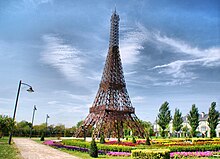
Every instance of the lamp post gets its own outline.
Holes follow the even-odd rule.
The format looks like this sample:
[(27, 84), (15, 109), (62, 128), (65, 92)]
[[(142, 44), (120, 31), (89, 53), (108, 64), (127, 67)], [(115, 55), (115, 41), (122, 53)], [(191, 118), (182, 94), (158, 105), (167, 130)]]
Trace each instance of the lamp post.
[[(19, 83), (17, 94), (16, 98), (14, 111), (13, 116), (13, 123), (15, 120), (16, 113), (18, 102), (18, 100), (20, 92), (21, 85), (24, 85), (30, 87), (26, 90), (29, 92), (33, 92), (35, 91), (31, 88), (33, 87), (28, 84), (24, 83), (20, 80)], [(9, 137), (8, 144), (11, 144), (12, 135), (13, 135), (14, 126), (13, 124)]]
[(35, 112), (37, 109), (35, 104), (33, 110), (32, 122), (30, 132), (30, 139), (32, 136), (33, 123), (35, 114)]
[(47, 134), (47, 130), (48, 118), (50, 118), (48, 114), (46, 116), (46, 123), (45, 134), (45, 138)]
[(158, 132), (157, 127), (157, 116), (156, 118), (156, 138), (158, 137), (158, 133), (157, 130)]

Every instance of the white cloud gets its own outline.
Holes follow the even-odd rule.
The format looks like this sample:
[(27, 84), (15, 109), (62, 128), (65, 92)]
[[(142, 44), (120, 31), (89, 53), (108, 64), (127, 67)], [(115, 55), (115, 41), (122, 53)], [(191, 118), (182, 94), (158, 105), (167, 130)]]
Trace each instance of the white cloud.
[(43, 52), (41, 53), (42, 59), (43, 62), (57, 69), (61, 73), (69, 80), (71, 81), (80, 82), (83, 77), (82, 76), (83, 66), (81, 65), (85, 62), (80, 55), (81, 53), (80, 51), (69, 44), (68, 44), (62, 39), (57, 36), (53, 35), (45, 35), (44, 34), (43, 39), (45, 43), (45, 48)]
[(169, 75), (170, 75), (174, 78), (169, 82), (163, 84), (167, 85), (175, 85), (179, 84), (188, 83), (192, 80), (198, 78), (196, 74), (191, 71), (187, 70), (187, 66), (193, 66), (198, 65), (196, 66), (211, 67), (216, 67), (220, 66), (220, 48), (218, 47), (213, 47), (206, 49), (202, 49), (197, 47), (193, 47), (189, 44), (186, 42), (177, 39), (166, 37), (168, 36), (162, 36), (158, 33), (154, 34), (154, 40), (158, 45), (163, 44), (166, 46), (162, 49), (168, 49), (174, 52), (189, 55), (186, 59), (180, 59), (166, 64), (160, 65), (158, 65), (152, 68), (158, 70), (159, 73), (163, 73)]
[(130, 64), (134, 64), (137, 63), (140, 59), (139, 55), (141, 51), (142, 50), (144, 49), (143, 44), (146, 40), (147, 36), (146, 37), (146, 33), (143, 29), (141, 25), (137, 24), (136, 27), (138, 28), (134, 29), (124, 30), (125, 32), (122, 36), (120, 44), (120, 51), (122, 62), (122, 63), (126, 65)]

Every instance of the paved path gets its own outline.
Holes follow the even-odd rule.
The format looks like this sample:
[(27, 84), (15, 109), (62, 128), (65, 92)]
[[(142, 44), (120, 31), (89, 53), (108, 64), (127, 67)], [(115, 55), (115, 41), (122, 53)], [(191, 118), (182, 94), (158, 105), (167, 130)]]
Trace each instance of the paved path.
[(36, 142), (30, 139), (24, 138), (13, 138), (13, 140), (20, 152), (22, 157), (25, 159), (80, 159), (77, 157), (75, 157), (67, 153), (63, 152), (60, 151), (50, 147)]

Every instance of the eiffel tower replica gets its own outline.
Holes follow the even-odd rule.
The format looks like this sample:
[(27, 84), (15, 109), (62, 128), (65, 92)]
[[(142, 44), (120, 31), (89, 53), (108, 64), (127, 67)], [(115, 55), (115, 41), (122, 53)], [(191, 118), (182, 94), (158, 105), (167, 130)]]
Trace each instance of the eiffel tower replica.
[(127, 91), (123, 71), (119, 50), (119, 16), (115, 10), (111, 17), (111, 23), (110, 36), (109, 49), (101, 81), (98, 91), (93, 104), (90, 108), (89, 114), (84, 121), (81, 127), (79, 127), (76, 133), (76, 137), (81, 137), (87, 133), (94, 127), (93, 133), (93, 137), (97, 138), (102, 135), (105, 137), (112, 137), (123, 138), (124, 136), (123, 128), (127, 127), (131, 129), (133, 134), (141, 137), (145, 137), (144, 129), (139, 120), (135, 114), (135, 108), (133, 107)]

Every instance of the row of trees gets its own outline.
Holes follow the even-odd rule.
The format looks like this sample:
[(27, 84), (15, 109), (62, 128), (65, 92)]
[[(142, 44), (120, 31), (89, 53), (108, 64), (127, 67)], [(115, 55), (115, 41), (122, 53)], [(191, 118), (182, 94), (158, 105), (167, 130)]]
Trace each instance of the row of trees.
[[(161, 128), (162, 129), (161, 134), (162, 137), (165, 137), (165, 131), (167, 128), (169, 124), (172, 119), (171, 112), (169, 109), (169, 104), (168, 102), (164, 102), (161, 106), (159, 110), (158, 118), (157, 123)], [(215, 130), (219, 122), (219, 113), (216, 109), (216, 102), (212, 102), (210, 108), (209, 107), (208, 120), (208, 125), (210, 129), (210, 137), (216, 137), (216, 132)], [(191, 127), (191, 136), (195, 137), (196, 135), (196, 130), (199, 125), (199, 114), (198, 109), (194, 103), (188, 115), (187, 114), (187, 118)], [(173, 119), (173, 130), (177, 132), (184, 129), (182, 123), (183, 125), (183, 119), (182, 114), (179, 109), (176, 108), (175, 111)]]

